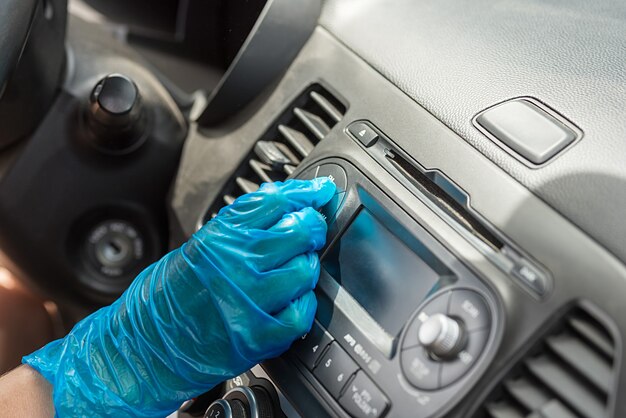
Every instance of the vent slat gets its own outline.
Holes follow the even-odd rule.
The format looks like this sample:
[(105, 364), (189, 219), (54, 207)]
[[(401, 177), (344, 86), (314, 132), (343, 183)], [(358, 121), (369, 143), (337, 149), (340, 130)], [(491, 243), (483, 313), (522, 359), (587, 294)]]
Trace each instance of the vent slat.
[(249, 180), (242, 177), (237, 177), (236, 180), (237, 185), (239, 186), (244, 193), (251, 193), (257, 191), (260, 186), (257, 184)]
[(526, 418), (525, 414), (524, 414), (509, 404), (502, 403), (500, 404), (488, 404), (486, 408), (488, 416), (495, 418)]
[(540, 389), (535, 383), (530, 381), (523, 377), (522, 378), (505, 382), (505, 387), (510, 395), (519, 403), (529, 410), (539, 410), (544, 405), (550, 401), (550, 395), (543, 390)]
[(295, 172), (296, 168), (295, 166), (289, 165), (285, 165), (283, 168), (284, 171), (287, 176), (289, 176)]
[(346, 109), (343, 104), (321, 85), (315, 84), (310, 86), (288, 106), (271, 126), (256, 141), (243, 163), (234, 169), (232, 177), (225, 183), (220, 193), (221, 199), (215, 199), (204, 215), (203, 221), (207, 222), (220, 210), (224, 203), (229, 204), (238, 196), (256, 191), (261, 183), (284, 181), (295, 174), (302, 161), (313, 152), (315, 146), (329, 134), (331, 130), (344, 116)]
[(272, 180), (268, 173), (272, 171), (271, 167), (252, 158), (249, 162), (250, 166), (257, 176), (264, 182), (272, 182)]
[(327, 115), (328, 115), (337, 123), (342, 119), (343, 115), (332, 103), (323, 96), (317, 92), (313, 91), (310, 94), (311, 99), (319, 105), (321, 109), (325, 111)]
[(570, 317), (568, 322), (572, 328), (582, 336), (590, 343), (592, 344), (608, 358), (614, 358), (615, 353), (614, 350), (614, 346), (609, 338), (590, 322), (577, 317)]
[(610, 389), (612, 372), (611, 368), (603, 358), (586, 345), (579, 339), (571, 335), (563, 334), (547, 338), (547, 343), (557, 355), (606, 394)]
[(312, 152), (314, 148), (314, 144), (301, 132), (291, 128), (285, 125), (279, 125), (278, 129), (279, 131), (285, 139), (303, 158), (307, 156)]
[(568, 404), (586, 418), (596, 418), (604, 415), (604, 406), (602, 401), (591, 392), (589, 387), (585, 387), (576, 377), (546, 356), (544, 355), (536, 358), (527, 360), (526, 364), (533, 375)]
[(552, 400), (541, 409), (541, 412), (536, 414), (537, 418), (577, 418), (577, 416), (573, 413), (565, 406), (561, 403), (556, 400)]
[(509, 418), (521, 416), (525, 418), (597, 418), (609, 415), (609, 401), (615, 394), (614, 380), (616, 371), (614, 366), (616, 347), (610, 332), (605, 325), (583, 308), (579, 307), (574, 309), (554, 325), (553, 329), (533, 346), (528, 348), (527, 355), (511, 368), (507, 377), (494, 388), (491, 394), (477, 412), (474, 418)]
[(293, 111), (294, 114), (315, 137), (320, 141), (324, 139), (328, 134), (331, 130), (321, 117), (318, 116), (303, 109), (296, 107)]

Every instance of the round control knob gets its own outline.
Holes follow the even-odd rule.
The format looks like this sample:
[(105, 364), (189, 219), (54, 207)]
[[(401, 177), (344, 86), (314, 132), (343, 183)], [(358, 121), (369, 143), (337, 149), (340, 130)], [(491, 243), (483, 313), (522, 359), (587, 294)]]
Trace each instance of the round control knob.
[(139, 147), (145, 138), (145, 121), (140, 92), (135, 83), (127, 77), (120, 74), (111, 74), (100, 80), (96, 85), (91, 93), (87, 119), (89, 129), (92, 134), (91, 140), (94, 146), (100, 151), (111, 154), (122, 154), (127, 153)]
[(275, 408), (271, 397), (264, 388), (257, 386), (248, 387), (243, 386), (233, 388), (224, 395), (223, 398), (213, 402), (205, 412), (204, 418), (272, 418), (276, 416), (275, 412)]
[(227, 401), (229, 400), (219, 399), (211, 404), (205, 413), (204, 418), (247, 418), (246, 410), (245, 406), (242, 401), (237, 400)]
[(418, 333), (418, 338), (421, 345), (430, 353), (437, 357), (444, 358), (453, 356), (461, 350), (464, 343), (464, 331), (461, 325), (455, 320), (443, 314), (434, 314), (427, 319), (421, 326)]

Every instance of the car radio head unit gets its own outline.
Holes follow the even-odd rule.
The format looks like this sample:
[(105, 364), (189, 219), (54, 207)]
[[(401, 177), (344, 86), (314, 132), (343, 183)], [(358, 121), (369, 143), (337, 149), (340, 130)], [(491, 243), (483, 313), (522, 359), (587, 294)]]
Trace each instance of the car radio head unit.
[(328, 245), (322, 252), (322, 268), (317, 289), (318, 309), (313, 329), (282, 358), (264, 365), (269, 368), (281, 361), (294, 365), (300, 379), (305, 379), (336, 416), (348, 417), (416, 416), (414, 408), (419, 408), (419, 416), (427, 417), (448, 409), (480, 375), (494, 354), (501, 332), (498, 303), (493, 292), (455, 256), (351, 164), (339, 159), (328, 159), (303, 169), (297, 177), (305, 180), (325, 175), (335, 181), (338, 190), (332, 201), (320, 210), (329, 223)]

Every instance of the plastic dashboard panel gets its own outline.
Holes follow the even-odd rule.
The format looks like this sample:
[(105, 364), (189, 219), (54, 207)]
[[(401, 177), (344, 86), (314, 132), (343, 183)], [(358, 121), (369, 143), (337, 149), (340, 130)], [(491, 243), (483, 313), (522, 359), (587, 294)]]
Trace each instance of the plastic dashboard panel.
[[(258, 138), (293, 99), (310, 84), (320, 82), (349, 106), (346, 116), (303, 163), (302, 167), (326, 158), (340, 158), (352, 164), (468, 267), (485, 280), (502, 301), (503, 339), (495, 358), (478, 382), (447, 416), (466, 417), (537, 335), (574, 303), (582, 299), (602, 308), (611, 319), (609, 327), (613, 331), (617, 346), (617, 368), (625, 362), (620, 338), (626, 331), (626, 307), (622, 299), (626, 291), (626, 271), (624, 265), (592, 239), (488, 159), (356, 55), (323, 28), (318, 28), (276, 88), (249, 118), (226, 128), (204, 131), (192, 130), (186, 144), (171, 200), (172, 213), (183, 237), (194, 233), (197, 221), (219, 193), (239, 162), (246, 156)], [(504, 274), (373, 159), (344, 130), (354, 120), (370, 120), (403, 150), (425, 167), (441, 170), (472, 197), (472, 208), (549, 270), (554, 279), (554, 288), (544, 301), (539, 301)], [(327, 416), (324, 401), (307, 389), (311, 385), (293, 373), (293, 368), (279, 362), (271, 366), (272, 377), (282, 388), (294, 388), (286, 394), (296, 407), (306, 405), (306, 416)], [(626, 416), (626, 399), (610, 398), (616, 416)], [(626, 389), (626, 373), (620, 373), (616, 394)]]
[[(624, 66), (626, 27), (626, 3), (619, 0), (597, 1), (573, 0), (481, 0), (469, 2), (461, 0), (444, 0), (433, 2), (406, 0), (388, 2), (373, 0), (328, 0), (322, 16), (322, 24), (347, 46), (417, 102), (523, 184), (621, 258), (626, 261), (626, 227), (620, 208), (626, 207), (626, 156), (624, 115), (626, 111), (626, 73)], [(528, 168), (478, 131), (471, 123), (473, 117), (484, 109), (506, 100), (524, 96), (531, 96), (545, 103), (579, 126), (585, 134), (581, 141), (541, 169)]]

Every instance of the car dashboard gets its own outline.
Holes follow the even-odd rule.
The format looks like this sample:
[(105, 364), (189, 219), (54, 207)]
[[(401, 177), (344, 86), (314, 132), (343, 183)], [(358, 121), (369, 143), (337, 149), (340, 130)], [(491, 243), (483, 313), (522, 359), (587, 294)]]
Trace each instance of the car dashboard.
[[(291, 406), (303, 416), (380, 417), (384, 416), (569, 417), (621, 416), (624, 407), (618, 395), (623, 385), (621, 337), (624, 325), (624, 227), (618, 215), (623, 199), (623, 148), (620, 143), (623, 80), (615, 78), (620, 65), (615, 27), (625, 27), (602, 8), (577, 2), (561, 4), (498, 2), (420, 2), (326, 1), (319, 24), (280, 80), (246, 116), (229, 129), (193, 129), (187, 141), (172, 198), (172, 214), (186, 237), (230, 201), (264, 181), (331, 176), (339, 188), (336, 197), (321, 210), (329, 225), (328, 244), (322, 252), (322, 272), (318, 288), (319, 311), (312, 331), (281, 358), (267, 361), (257, 373), (269, 378)], [(480, 115), (510, 102), (533, 110), (526, 120), (513, 105), (509, 111), (527, 123), (506, 124), (509, 108), (500, 108), (505, 119), (481, 126)], [(532, 139), (553, 128), (563, 134), (561, 145), (534, 154)], [(527, 133), (536, 117), (543, 118), (547, 129)], [(429, 339), (428, 331), (441, 333)]]
[[(183, 406), (177, 416), (237, 417), (230, 405), (235, 400), (246, 405), (245, 417), (467, 417), (486, 418), (626, 416), (623, 337), (626, 333), (626, 224), (621, 213), (626, 204), (625, 46), (626, 7), (620, 2), (478, 0), (474, 1), (270, 0), (262, 9), (256, 23), (212, 94), (183, 95), (141, 59), (83, 23), (71, 23), (67, 38), (65, 77), (51, 109), (23, 148), (15, 147), (11, 170), (0, 169), (0, 244), (10, 260), (55, 296), (104, 304), (115, 299), (145, 265), (184, 242), (224, 207), (267, 182), (328, 176), (338, 188), (331, 201), (319, 210), (328, 224), (327, 243), (320, 252), (321, 272), (316, 292), (319, 307), (311, 331), (284, 353)], [(132, 90), (130, 107), (143, 106), (136, 121), (116, 121), (148, 132), (114, 148), (90, 129), (107, 123), (94, 109), (93, 85), (100, 95), (108, 81)], [(127, 264), (102, 258), (108, 239), (126, 251)], [(34, 165), (48, 169), (46, 177), (30, 170)], [(58, 199), (59, 188), (67, 189), (68, 199)], [(37, 263), (29, 262), (33, 252), (42, 254)], [(38, 203), (50, 202), (44, 213)]]

